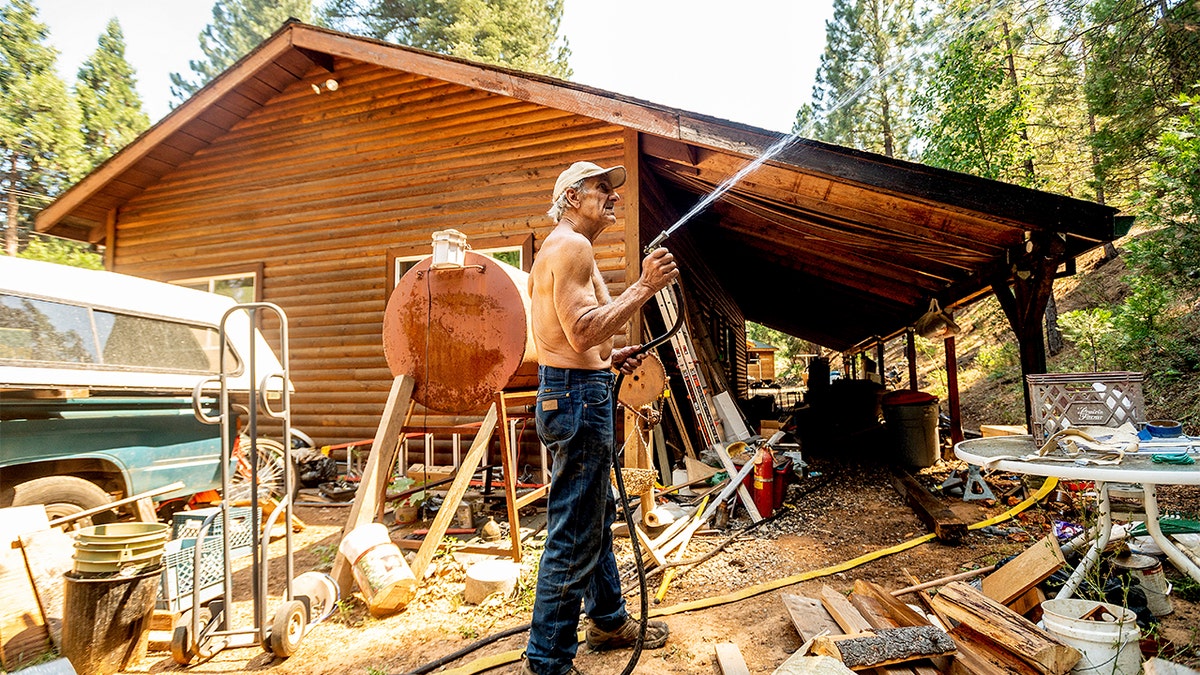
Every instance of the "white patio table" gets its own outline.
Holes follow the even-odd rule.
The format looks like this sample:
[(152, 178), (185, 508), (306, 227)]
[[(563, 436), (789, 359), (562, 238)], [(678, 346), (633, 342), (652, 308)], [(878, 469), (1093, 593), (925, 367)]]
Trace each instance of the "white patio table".
[(1158, 522), (1159, 514), (1155, 493), (1157, 485), (1200, 485), (1200, 464), (1192, 465), (1153, 463), (1151, 450), (1125, 454), (1118, 464), (1102, 465), (1032, 459), (1022, 459), (1036, 454), (1040, 447), (1029, 434), (973, 439), (958, 443), (955, 447), (956, 456), (967, 463), (995, 470), (1032, 475), (1056, 477), (1060, 479), (1094, 481), (1097, 488), (1100, 520), (1093, 543), (1056, 598), (1070, 598), (1087, 574), (1096, 563), (1111, 537), (1112, 517), (1108, 483), (1139, 483), (1143, 488), (1146, 530), (1175, 566), (1200, 582), (1200, 569), (1162, 532)]

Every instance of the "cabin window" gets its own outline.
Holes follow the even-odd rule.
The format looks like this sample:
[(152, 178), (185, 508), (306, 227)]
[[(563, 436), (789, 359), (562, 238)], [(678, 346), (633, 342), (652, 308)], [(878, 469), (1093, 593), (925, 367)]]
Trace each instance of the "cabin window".
[(175, 280), (170, 283), (194, 289), (214, 293), (232, 298), (239, 303), (250, 303), (256, 301), (257, 293), (257, 275), (252, 272), (219, 275), (215, 276)]
[[(532, 233), (512, 236), (468, 238), (471, 252), (487, 255), (519, 269), (528, 272), (532, 264), (533, 254), (533, 240)], [(432, 242), (428, 245), (409, 246), (387, 250), (388, 264), (387, 291), (389, 296), (402, 277), (417, 264), (432, 254)]]

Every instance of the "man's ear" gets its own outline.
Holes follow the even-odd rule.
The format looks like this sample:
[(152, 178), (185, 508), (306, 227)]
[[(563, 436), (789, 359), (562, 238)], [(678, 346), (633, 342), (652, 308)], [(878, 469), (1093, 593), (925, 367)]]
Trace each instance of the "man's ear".
[(581, 205), (581, 201), (578, 197), (579, 190), (572, 188), (568, 188), (565, 192), (566, 200), (572, 207), (577, 208)]

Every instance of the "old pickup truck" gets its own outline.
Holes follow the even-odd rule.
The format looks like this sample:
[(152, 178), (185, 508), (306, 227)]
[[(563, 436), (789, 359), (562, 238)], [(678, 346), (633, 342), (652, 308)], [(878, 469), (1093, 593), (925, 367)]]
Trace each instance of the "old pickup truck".
[[(118, 498), (141, 494), (182, 480), (185, 488), (154, 497), (161, 504), (220, 486), (221, 426), (199, 423), (192, 406), (215, 413), (216, 385), (201, 389), (199, 400), (193, 401), (193, 389), (217, 375), (223, 348), (230, 391), (246, 391), (251, 378), (244, 359), (250, 352), (249, 320), (244, 312), (233, 312), (227, 321), (227, 341), (222, 345), (219, 335), (220, 318), (235, 304), (231, 298), (130, 276), (0, 256), (0, 507), (44, 503), (51, 518), (73, 514)], [(256, 377), (281, 371), (272, 349), (255, 330)], [(115, 516), (110, 512), (96, 518), (98, 523)]]

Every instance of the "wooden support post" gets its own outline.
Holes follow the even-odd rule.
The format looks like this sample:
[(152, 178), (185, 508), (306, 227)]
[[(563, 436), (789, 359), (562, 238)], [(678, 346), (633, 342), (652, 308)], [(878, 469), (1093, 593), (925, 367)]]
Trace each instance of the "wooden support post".
[(521, 559), (521, 546), (519, 515), (519, 508), (515, 497), (517, 468), (518, 463), (516, 455), (517, 447), (513, 447), (508, 431), (508, 420), (506, 406), (506, 395), (502, 392), (498, 392), (495, 397), (494, 406), (498, 419), (498, 427), (501, 439), (501, 460), (503, 476), (505, 483), (505, 493), (510, 534), (511, 556), (514, 561), (519, 563)]
[[(377, 512), (381, 508), (386, 487), (391, 481), (391, 475), (415, 381), (410, 375), (400, 375), (394, 379), (362, 478), (360, 482), (343, 531), (343, 537), (359, 526), (373, 522)], [(348, 597), (353, 590), (353, 580), (349, 563), (339, 552), (335, 558), (332, 573), (343, 597)]]
[(876, 344), (876, 371), (879, 377), (879, 382), (886, 386), (885, 369), (885, 344), (883, 340), (879, 339)]
[(445, 498), (411, 567), (417, 582), (421, 583), (428, 566), (466, 491), (496, 428), (498, 415), (496, 402), (489, 409), (467, 454), (464, 458)]
[(955, 338), (951, 336), (944, 339), (947, 377), (948, 403), (952, 442), (956, 444), (962, 442), (964, 438), (962, 430), (959, 386), (958, 385), (958, 371)]
[(917, 356), (915, 338), (915, 332), (912, 328), (906, 329), (906, 356), (908, 364), (909, 389), (915, 391), (919, 389), (918, 383), (917, 366)]

